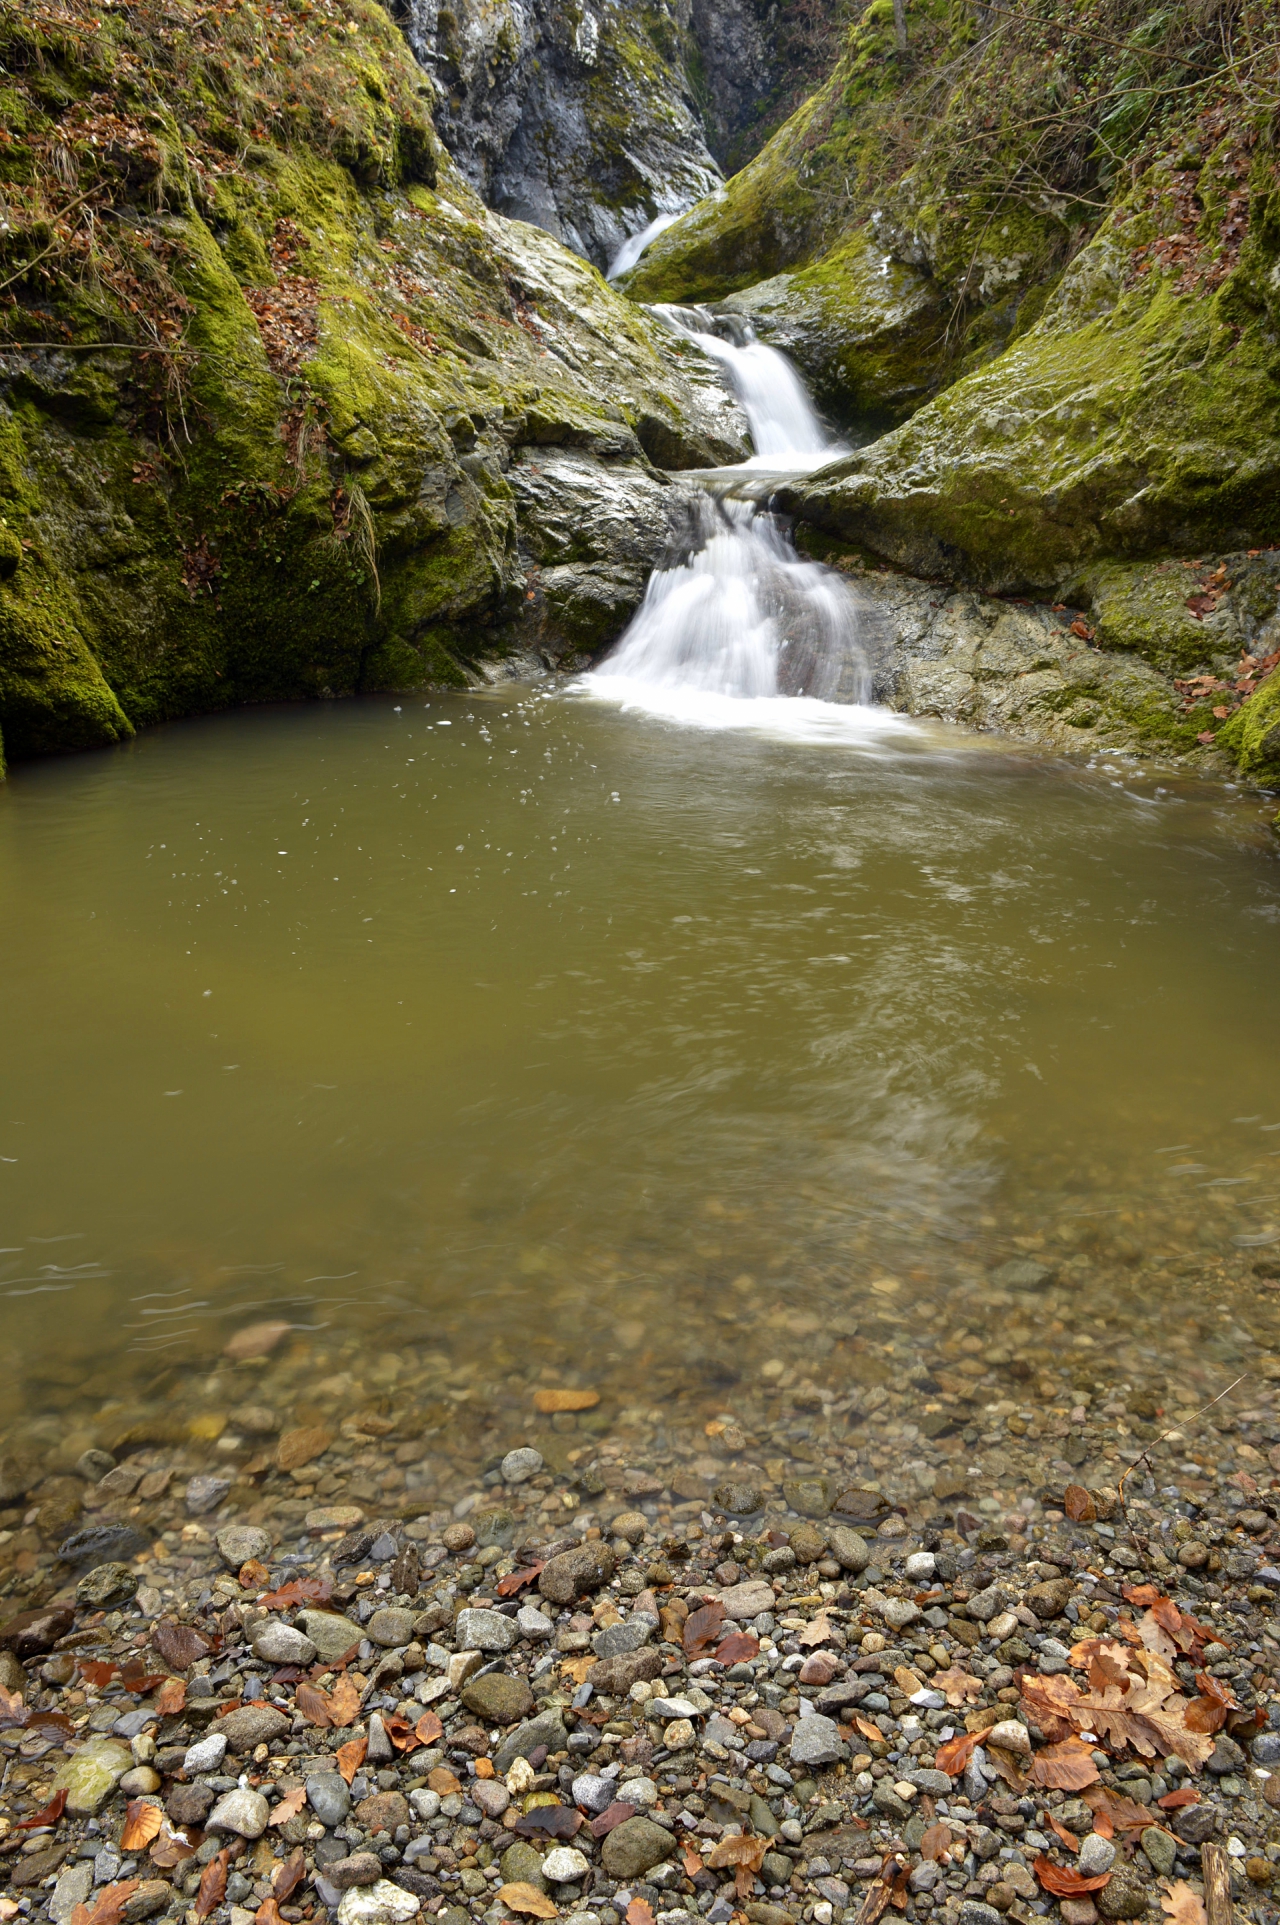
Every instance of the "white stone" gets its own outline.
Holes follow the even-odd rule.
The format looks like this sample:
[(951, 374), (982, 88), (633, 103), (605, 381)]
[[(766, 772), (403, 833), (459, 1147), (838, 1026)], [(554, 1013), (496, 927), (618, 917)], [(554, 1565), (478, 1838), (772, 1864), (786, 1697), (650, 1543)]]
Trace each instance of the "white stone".
[(1012, 1636), (1018, 1627), (1020, 1620), (1013, 1611), (1006, 1611), (989, 1621), (986, 1627), (986, 1636), (998, 1642)]
[(221, 1733), (214, 1733), (194, 1743), (187, 1749), (182, 1767), (189, 1777), (216, 1771), (227, 1750), (227, 1737)]
[(275, 1665), (309, 1665), (317, 1658), (317, 1646), (299, 1630), (276, 1619), (270, 1619), (252, 1632), (252, 1647), (256, 1656)]
[(475, 1607), (461, 1610), (456, 1619), (455, 1633), (460, 1650), (505, 1653), (516, 1643), (519, 1633), (514, 1620), (495, 1610)]
[(588, 1861), (582, 1852), (573, 1847), (559, 1846), (548, 1852), (542, 1860), (542, 1875), (552, 1883), (568, 1883), (577, 1882), (585, 1876), (589, 1868)]
[(692, 1746), (695, 1740), (695, 1731), (692, 1722), (685, 1717), (669, 1723), (664, 1730), (663, 1742), (670, 1751), (682, 1751)]
[(1031, 1751), (1031, 1743), (1027, 1727), (1018, 1720), (1011, 1718), (1002, 1721), (987, 1730), (984, 1737), (984, 1743), (1018, 1755), (1029, 1756)]
[(534, 1605), (526, 1604), (518, 1612), (515, 1619), (516, 1626), (521, 1636), (530, 1641), (542, 1641), (550, 1638), (554, 1632), (554, 1621)]
[(543, 1468), (544, 1460), (541, 1454), (534, 1449), (526, 1447), (511, 1450), (502, 1458), (501, 1468), (502, 1478), (509, 1484), (519, 1484), (538, 1474)]
[(211, 1811), (206, 1822), (206, 1830), (232, 1832), (248, 1839), (255, 1839), (261, 1836), (266, 1828), (270, 1814), (268, 1802), (262, 1794), (247, 1787), (237, 1787), (220, 1798)]
[(441, 1799), (439, 1792), (425, 1788), (420, 1788), (409, 1793), (409, 1801), (416, 1815), (422, 1823), (427, 1823), (439, 1814)]
[(1082, 1842), (1076, 1863), (1076, 1870), (1084, 1877), (1099, 1876), (1110, 1871), (1116, 1855), (1116, 1848), (1114, 1843), (1095, 1832), (1086, 1836)]
[(418, 1914), (421, 1902), (415, 1895), (386, 1879), (379, 1879), (373, 1885), (353, 1887), (343, 1895), (336, 1914), (340, 1925), (403, 1925)]
[[(928, 1581), (934, 1578), (936, 1571), (936, 1561), (933, 1552), (921, 1551), (910, 1554), (905, 1563), (905, 1573), (908, 1578), (917, 1581)], [(929, 1466), (931, 1477), (937, 1474)]]
[(691, 1719), (697, 1715), (697, 1708), (687, 1697), (671, 1697), (653, 1696), (648, 1699), (649, 1710), (654, 1717), (669, 1719)]

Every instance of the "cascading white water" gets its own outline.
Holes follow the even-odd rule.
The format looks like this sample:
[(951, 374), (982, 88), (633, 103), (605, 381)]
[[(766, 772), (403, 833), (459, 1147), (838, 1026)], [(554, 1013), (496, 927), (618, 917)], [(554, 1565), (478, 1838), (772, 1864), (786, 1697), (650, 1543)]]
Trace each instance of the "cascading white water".
[(671, 328), (695, 341), (721, 365), (748, 418), (756, 453), (745, 462), (708, 476), (706, 493), (692, 503), (668, 560), (653, 571), (640, 608), (613, 652), (583, 684), (595, 694), (706, 726), (731, 726), (753, 721), (791, 733), (875, 735), (904, 728), (901, 718), (867, 706), (871, 680), (859, 642), (856, 602), (847, 583), (832, 571), (798, 556), (776, 518), (741, 488), (740, 476), (758, 493), (765, 475), (808, 473), (843, 452), (819, 421), (802, 381), (783, 355), (756, 340), (744, 323), (734, 322), (736, 340), (715, 331), (726, 324), (703, 309), (663, 306), (654, 310)]
[(613, 281), (636, 265), (652, 241), (679, 218), (683, 209), (659, 214), (642, 229), (624, 241), (607, 269), (606, 279)]

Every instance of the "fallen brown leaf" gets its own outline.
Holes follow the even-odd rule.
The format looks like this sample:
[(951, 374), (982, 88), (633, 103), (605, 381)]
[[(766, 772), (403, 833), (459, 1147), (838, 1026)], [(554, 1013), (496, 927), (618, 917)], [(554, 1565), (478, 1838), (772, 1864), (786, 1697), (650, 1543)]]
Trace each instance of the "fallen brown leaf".
[(808, 1649), (827, 1642), (832, 1638), (833, 1629), (825, 1610), (820, 1610), (816, 1615), (797, 1636), (797, 1642)]
[(166, 1678), (154, 1696), (152, 1708), (159, 1717), (174, 1717), (185, 1709), (186, 1695), (186, 1686), (182, 1679), (170, 1676)]
[(350, 1741), (339, 1748), (334, 1754), (340, 1773), (349, 1786), (352, 1782), (355, 1775), (364, 1761), (367, 1749), (367, 1738), (361, 1737)]
[(163, 1659), (175, 1670), (185, 1670), (213, 1650), (212, 1642), (193, 1627), (162, 1619), (156, 1626), (152, 1635), (152, 1643)]
[[(206, 1867), (200, 1881), (195, 1902), (195, 1911), (197, 1919), (203, 1919), (218, 1908), (225, 1895), (228, 1871), (229, 1851), (224, 1847)], [(101, 1925), (101, 1921), (94, 1921), (94, 1925)]]
[(626, 1925), (654, 1925), (654, 1914), (648, 1902), (642, 1898), (633, 1898), (628, 1905), (625, 1915)]
[(275, 1868), (273, 1875), (273, 1895), (278, 1904), (285, 1904), (305, 1878), (305, 1857), (302, 1847), (296, 1847), (289, 1858)]
[(700, 1853), (687, 1840), (682, 1847), (682, 1858), (686, 1876), (692, 1879), (702, 1870), (704, 1862)]
[(160, 1806), (136, 1798), (127, 1805), (125, 1820), (119, 1841), (122, 1851), (131, 1852), (140, 1850), (149, 1844), (161, 1831), (165, 1817)]
[(272, 1895), (263, 1900), (255, 1916), (255, 1925), (285, 1925), (280, 1912), (276, 1898)]
[(322, 1425), (299, 1427), (284, 1433), (278, 1441), (275, 1458), (277, 1468), (286, 1472), (303, 1467), (325, 1452), (333, 1440), (333, 1433)]
[(310, 1603), (326, 1603), (332, 1595), (332, 1580), (328, 1578), (304, 1578), (291, 1580), (276, 1590), (260, 1597), (257, 1601), (258, 1606), (269, 1611), (281, 1611)]
[(746, 1632), (733, 1633), (716, 1647), (714, 1655), (721, 1664), (728, 1665), (748, 1660), (758, 1655), (760, 1648), (760, 1640), (754, 1633)]
[(529, 1914), (539, 1918), (550, 1919), (558, 1916), (557, 1908), (548, 1896), (526, 1881), (515, 1881), (501, 1885), (497, 1892), (497, 1897), (509, 1910)]
[(417, 1737), (423, 1745), (434, 1744), (443, 1734), (443, 1724), (435, 1713), (427, 1711), (419, 1719), (415, 1728)]
[(1087, 1489), (1077, 1484), (1070, 1484), (1065, 1488), (1063, 1505), (1066, 1516), (1074, 1522), (1094, 1522), (1097, 1515), (1095, 1502)]
[(1110, 1872), (1087, 1878), (1071, 1868), (1056, 1865), (1044, 1856), (1038, 1856), (1033, 1862), (1033, 1869), (1043, 1888), (1057, 1897), (1081, 1895), (1101, 1889), (1108, 1883), (1111, 1876)]
[(331, 1713), (330, 1700), (326, 1693), (304, 1679), (298, 1682), (295, 1689), (295, 1708), (308, 1723), (324, 1729), (331, 1728), (334, 1722)]
[[(975, 1749), (981, 1741), (983, 1733), (974, 1732), (960, 1735), (948, 1741), (938, 1748), (935, 1761), (936, 1767), (954, 1778), (963, 1774)], [(883, 1736), (876, 1728), (876, 1738)]]
[(522, 1589), (536, 1580), (543, 1568), (543, 1562), (540, 1561), (528, 1567), (511, 1572), (500, 1580), (497, 1586), (497, 1594), (504, 1598), (517, 1594)]
[(138, 1888), (140, 1880), (130, 1879), (109, 1886), (96, 1895), (92, 1905), (80, 1904), (75, 1907), (71, 1915), (70, 1925), (119, 1925), (129, 1900)]
[(922, 1836), (919, 1847), (922, 1858), (932, 1862), (949, 1861), (953, 1840), (949, 1826), (940, 1821), (929, 1826)]
[(173, 1828), (166, 1817), (160, 1832), (152, 1844), (149, 1855), (153, 1863), (161, 1869), (171, 1869), (195, 1855), (196, 1847), (189, 1842), (184, 1832)]
[(981, 1696), (984, 1688), (982, 1681), (957, 1666), (933, 1673), (930, 1685), (943, 1691), (950, 1706), (960, 1706)]
[(13, 1827), (16, 1832), (56, 1825), (61, 1818), (66, 1805), (68, 1795), (66, 1789), (60, 1789), (46, 1806), (31, 1816), (20, 1821)]
[(1207, 1925), (1207, 1914), (1202, 1900), (1185, 1880), (1168, 1881), (1162, 1880), (1161, 1908), (1172, 1925)]
[(685, 1622), (682, 1641), (686, 1656), (695, 1659), (705, 1655), (717, 1638), (726, 1614), (723, 1604), (716, 1601), (692, 1612)]
[(1081, 1839), (1058, 1820), (1052, 1812), (1046, 1812), (1046, 1819), (1051, 1828), (1065, 1847), (1074, 1852), (1078, 1852), (1081, 1844)]
[(439, 1792), (443, 1798), (461, 1790), (461, 1784), (453, 1772), (446, 1767), (437, 1766), (428, 1775), (427, 1782), (428, 1788)]
[(329, 1694), (328, 1708), (331, 1721), (335, 1727), (344, 1728), (354, 1723), (359, 1715), (361, 1698), (360, 1690), (350, 1676), (344, 1673), (336, 1681)]
[(304, 1787), (300, 1786), (285, 1793), (272, 1809), (269, 1822), (272, 1827), (280, 1827), (299, 1814), (306, 1802), (306, 1792)]
[(1098, 1781), (1100, 1775), (1090, 1746), (1077, 1737), (1072, 1736), (1058, 1743), (1042, 1747), (1033, 1758), (1030, 1775), (1032, 1782), (1047, 1789), (1079, 1790)]

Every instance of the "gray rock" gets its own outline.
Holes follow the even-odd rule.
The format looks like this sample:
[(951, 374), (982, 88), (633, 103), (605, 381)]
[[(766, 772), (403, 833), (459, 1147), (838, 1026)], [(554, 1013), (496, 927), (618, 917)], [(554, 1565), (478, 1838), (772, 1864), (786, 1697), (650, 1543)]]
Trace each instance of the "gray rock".
[(559, 1710), (552, 1709), (524, 1722), (506, 1736), (493, 1756), (494, 1771), (499, 1775), (505, 1775), (517, 1757), (528, 1757), (541, 1746), (545, 1746), (548, 1753), (567, 1749), (568, 1736)]
[(848, 1749), (840, 1738), (837, 1723), (817, 1712), (798, 1720), (795, 1726), (790, 1749), (791, 1765), (815, 1768), (833, 1764), (848, 1756)]
[(318, 1821), (330, 1829), (345, 1822), (351, 1809), (351, 1794), (345, 1780), (336, 1772), (317, 1772), (306, 1779), (306, 1791), (308, 1804)]
[(914, 1767), (907, 1771), (905, 1775), (908, 1781), (916, 1785), (921, 1792), (936, 1799), (948, 1797), (951, 1787), (951, 1781), (946, 1773), (932, 1768)]
[(382, 1766), (391, 1764), (396, 1758), (396, 1751), (380, 1714), (375, 1712), (370, 1715), (368, 1725), (366, 1758), (369, 1763)]
[(775, 1602), (772, 1585), (761, 1580), (751, 1580), (720, 1590), (719, 1600), (723, 1605), (726, 1617), (740, 1622), (751, 1619), (763, 1612), (773, 1612)]
[(556, 1604), (566, 1605), (598, 1589), (612, 1577), (615, 1564), (613, 1552), (602, 1544), (582, 1544), (547, 1560), (539, 1576), (538, 1587), (541, 1594)]
[(1007, 1260), (992, 1273), (991, 1282), (1001, 1289), (1026, 1290), (1036, 1290), (1048, 1286), (1054, 1279), (1056, 1271), (1050, 1266), (1030, 1258), (1022, 1257)]
[(986, 1624), (1009, 1609), (1010, 1595), (999, 1585), (991, 1585), (970, 1598), (968, 1606), (969, 1617), (980, 1623)]
[(602, 1862), (609, 1877), (622, 1881), (639, 1878), (671, 1856), (676, 1849), (676, 1839), (663, 1828), (648, 1818), (637, 1816), (622, 1823), (607, 1834), (602, 1850)]
[(1253, 1740), (1250, 1747), (1252, 1757), (1257, 1764), (1270, 1766), (1280, 1763), (1280, 1732), (1268, 1731), (1259, 1734)]
[(604, 1659), (630, 1654), (648, 1643), (657, 1627), (657, 1620), (645, 1613), (634, 1612), (619, 1623), (608, 1627), (593, 1636), (592, 1646), (598, 1658)]
[(484, 1608), (466, 1608), (459, 1612), (455, 1624), (455, 1637), (459, 1650), (477, 1650), (486, 1652), (503, 1653), (511, 1649), (519, 1638), (519, 1628), (514, 1620), (495, 1610)]
[(260, 1743), (270, 1744), (289, 1730), (291, 1721), (285, 1713), (265, 1705), (245, 1705), (219, 1719), (219, 1729), (226, 1736), (229, 1749), (234, 1752), (252, 1751)]
[(220, 1798), (210, 1813), (206, 1823), (206, 1829), (236, 1834), (247, 1839), (255, 1839), (261, 1836), (266, 1828), (270, 1815), (270, 1808), (266, 1799), (262, 1794), (247, 1787), (237, 1787)]
[(864, 1571), (870, 1562), (870, 1551), (866, 1542), (858, 1532), (847, 1526), (836, 1525), (828, 1528), (828, 1546), (832, 1555), (843, 1569), (856, 1573)]
[(269, 1555), (272, 1542), (269, 1532), (259, 1527), (246, 1525), (228, 1525), (218, 1532), (215, 1539), (220, 1556), (230, 1570), (237, 1571), (250, 1560), (260, 1561)]
[(574, 1804), (591, 1813), (598, 1814), (607, 1809), (617, 1796), (618, 1786), (616, 1778), (587, 1773), (578, 1776), (572, 1781), (571, 1793)]
[(921, 1615), (920, 1608), (908, 1599), (893, 1597), (889, 1597), (880, 1606), (880, 1614), (884, 1622), (894, 1629), (902, 1630), (918, 1621)]
[(1081, 1875), (1087, 1877), (1097, 1876), (1110, 1871), (1116, 1855), (1116, 1847), (1112, 1841), (1095, 1832), (1083, 1838), (1075, 1867)]
[(227, 1750), (227, 1738), (221, 1731), (211, 1734), (189, 1746), (183, 1760), (183, 1768), (189, 1777), (216, 1772)]
[(316, 1647), (319, 1658), (329, 1663), (337, 1662), (362, 1641), (364, 1634), (360, 1626), (344, 1616), (320, 1610), (305, 1610), (300, 1613), (300, 1625)]
[(402, 1607), (388, 1606), (373, 1612), (365, 1626), (365, 1635), (374, 1643), (386, 1648), (403, 1648), (412, 1641), (415, 1613)]
[(1176, 1841), (1166, 1830), (1152, 1825), (1142, 1832), (1139, 1841), (1143, 1852), (1158, 1877), (1171, 1877), (1175, 1867)]
[(554, 1633), (554, 1621), (535, 1606), (526, 1603), (516, 1615), (515, 1622), (520, 1635), (527, 1640), (535, 1642), (549, 1639)]
[(85, 1903), (93, 1889), (94, 1871), (92, 1860), (79, 1860), (61, 1870), (47, 1904), (48, 1913), (55, 1925), (66, 1925), (77, 1905)]
[(148, 1549), (148, 1540), (134, 1525), (116, 1523), (92, 1525), (73, 1533), (61, 1542), (58, 1549), (59, 1560), (75, 1568), (127, 1560)]
[(1218, 1830), (1220, 1815), (1216, 1805), (1203, 1803), (1184, 1807), (1172, 1815), (1172, 1825), (1179, 1838), (1191, 1845), (1199, 1846), (1212, 1839)]
[(314, 1662), (318, 1654), (315, 1644), (300, 1630), (277, 1619), (269, 1619), (251, 1632), (251, 1644), (254, 1652), (263, 1662), (278, 1666), (297, 1665), (306, 1666)]
[(712, 1502), (719, 1509), (729, 1514), (739, 1516), (749, 1516), (762, 1508), (764, 1498), (755, 1486), (743, 1482), (727, 1481), (716, 1486), (712, 1493)]
[(224, 1500), (231, 1488), (232, 1479), (211, 1474), (198, 1474), (190, 1479), (185, 1490), (186, 1507), (190, 1515), (202, 1515), (216, 1509)]
[(76, 1597), (78, 1605), (86, 1609), (104, 1609), (127, 1602), (135, 1596), (141, 1581), (141, 1572), (135, 1568), (120, 1562), (106, 1562), (89, 1571), (77, 1584)]
[(1002, 1925), (1001, 1913), (993, 1907), (976, 1900), (969, 1899), (962, 1902), (959, 1909), (958, 1925)]
[(536, 1475), (543, 1469), (544, 1461), (541, 1453), (531, 1447), (512, 1449), (502, 1458), (501, 1471), (504, 1482), (514, 1485), (523, 1482)]
[(891, 1782), (887, 1778), (876, 1782), (872, 1795), (872, 1802), (876, 1809), (886, 1816), (899, 1823), (905, 1822), (911, 1815), (911, 1806), (894, 1790)]

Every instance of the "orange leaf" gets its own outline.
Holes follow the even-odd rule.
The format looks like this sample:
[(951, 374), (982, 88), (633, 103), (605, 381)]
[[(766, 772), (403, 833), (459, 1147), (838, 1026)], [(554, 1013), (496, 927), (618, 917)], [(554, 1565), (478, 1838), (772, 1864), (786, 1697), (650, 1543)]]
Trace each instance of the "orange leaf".
[(683, 1647), (687, 1657), (694, 1659), (704, 1656), (718, 1637), (719, 1629), (726, 1615), (724, 1605), (717, 1600), (691, 1613), (685, 1623), (683, 1635)]
[(109, 1886), (96, 1895), (93, 1905), (81, 1904), (76, 1906), (71, 1916), (71, 1925), (120, 1925), (127, 1903), (139, 1886), (140, 1880), (130, 1879)]
[(982, 1681), (957, 1666), (951, 1666), (947, 1670), (935, 1672), (930, 1681), (931, 1688), (942, 1689), (949, 1705), (955, 1707), (981, 1696), (984, 1688)]
[(427, 1710), (419, 1720), (415, 1728), (416, 1735), (422, 1744), (431, 1745), (443, 1735), (443, 1724), (435, 1713)]
[(935, 1862), (949, 1858), (953, 1841), (950, 1829), (944, 1822), (936, 1822), (926, 1829), (921, 1839), (919, 1848), (922, 1858)]
[(270, 1896), (261, 1902), (255, 1917), (255, 1925), (285, 1925), (280, 1913), (277, 1901), (274, 1896)]
[(239, 1570), (237, 1580), (241, 1587), (247, 1589), (256, 1589), (270, 1583), (270, 1571), (256, 1559), (249, 1559)]
[(1056, 1865), (1042, 1855), (1033, 1860), (1033, 1869), (1043, 1888), (1056, 1896), (1077, 1896), (1103, 1888), (1110, 1881), (1110, 1872), (1091, 1877), (1084, 1877), (1073, 1869)]
[(66, 1805), (68, 1795), (66, 1789), (59, 1789), (47, 1806), (31, 1816), (18, 1822), (13, 1828), (18, 1831), (45, 1827), (57, 1824), (62, 1815)]
[(148, 1845), (161, 1831), (164, 1820), (162, 1809), (157, 1805), (136, 1798), (127, 1805), (125, 1823), (120, 1836), (120, 1848), (126, 1852), (137, 1851)]
[(329, 1699), (324, 1692), (304, 1679), (298, 1682), (295, 1692), (295, 1707), (308, 1723), (323, 1728), (330, 1728), (334, 1722)]
[(692, 1879), (703, 1869), (703, 1860), (701, 1854), (687, 1841), (683, 1846), (682, 1852), (685, 1874)]
[(78, 1659), (77, 1665), (82, 1677), (97, 1689), (102, 1690), (117, 1673), (118, 1667), (114, 1662), (88, 1659)]
[(167, 1677), (157, 1691), (153, 1700), (152, 1708), (159, 1717), (170, 1717), (178, 1715), (185, 1708), (186, 1688), (184, 1681), (176, 1677)]
[(1059, 1743), (1043, 1747), (1034, 1757), (1030, 1774), (1032, 1782), (1049, 1789), (1079, 1790), (1098, 1781), (1100, 1774), (1092, 1756), (1092, 1748), (1073, 1735)]
[(386, 1712), (382, 1714), (383, 1726), (396, 1750), (409, 1752), (425, 1741), (418, 1738), (414, 1729), (407, 1720), (395, 1713)]
[(1079, 1852), (1081, 1840), (1077, 1835), (1073, 1833), (1054, 1816), (1052, 1812), (1046, 1812), (1047, 1821), (1052, 1829), (1066, 1848), (1074, 1852)]
[(625, 1917), (627, 1925), (654, 1925), (654, 1915), (648, 1902), (642, 1898), (633, 1898), (628, 1905)]
[(1165, 1810), (1174, 1810), (1200, 1802), (1200, 1794), (1194, 1787), (1185, 1786), (1157, 1800), (1159, 1807)]
[[(937, 1769), (944, 1771), (952, 1778), (962, 1775), (982, 1737), (983, 1733), (973, 1732), (957, 1736), (938, 1748), (935, 1761)], [(876, 1729), (877, 1738), (883, 1735)]]
[(553, 1902), (535, 1886), (524, 1881), (513, 1881), (500, 1886), (495, 1896), (510, 1910), (525, 1913), (539, 1918), (550, 1919), (558, 1916), (557, 1909)]
[(273, 1807), (269, 1821), (272, 1827), (282, 1826), (299, 1813), (306, 1802), (306, 1792), (304, 1787), (300, 1786), (286, 1793)]
[(429, 1788), (438, 1792), (443, 1798), (461, 1790), (460, 1782), (453, 1772), (446, 1767), (437, 1766), (428, 1774), (427, 1783)]
[(1210, 1696), (1200, 1696), (1191, 1702), (1184, 1715), (1184, 1724), (1188, 1730), (1207, 1735), (1211, 1735), (1221, 1730), (1226, 1721), (1226, 1707)]
[(528, 1567), (513, 1571), (499, 1581), (496, 1594), (504, 1598), (517, 1594), (522, 1588), (535, 1581), (544, 1567), (541, 1561)]
[(725, 1666), (750, 1659), (758, 1655), (760, 1647), (759, 1638), (753, 1633), (740, 1632), (731, 1635), (718, 1645), (714, 1654), (717, 1660)]
[(1172, 1882), (1162, 1881), (1161, 1906), (1171, 1925), (1207, 1925), (1207, 1915), (1203, 1902), (1186, 1881), (1178, 1880)]
[(1071, 1484), (1066, 1487), (1064, 1494), (1064, 1510), (1067, 1517), (1076, 1522), (1092, 1522), (1096, 1520), (1096, 1507), (1092, 1497), (1087, 1489), (1077, 1484)]
[(201, 1920), (218, 1908), (225, 1896), (229, 1850), (225, 1847), (207, 1865), (201, 1878), (195, 1902), (196, 1917)]
[(1093, 1830), (1106, 1839), (1114, 1839), (1115, 1829), (1113, 1821), (1109, 1813), (1104, 1810), (1095, 1811)]
[(260, 1597), (257, 1602), (260, 1607), (270, 1611), (280, 1611), (306, 1603), (325, 1603), (332, 1594), (332, 1580), (325, 1578), (304, 1578), (291, 1580), (275, 1591)]
[(878, 1742), (882, 1739), (883, 1735), (878, 1726), (854, 1713), (854, 1722), (860, 1734), (870, 1743)]
[(334, 1754), (340, 1773), (349, 1786), (352, 1782), (355, 1775), (364, 1761), (367, 1750), (367, 1738), (361, 1737), (342, 1745)]
[(360, 1712), (361, 1693), (353, 1680), (344, 1673), (335, 1683), (329, 1695), (328, 1704), (329, 1717), (335, 1727), (345, 1727), (354, 1723)]
[(760, 1870), (766, 1850), (768, 1841), (761, 1837), (739, 1834), (723, 1838), (715, 1845), (706, 1862), (712, 1868), (720, 1868), (732, 1865), (747, 1868), (754, 1874)]

